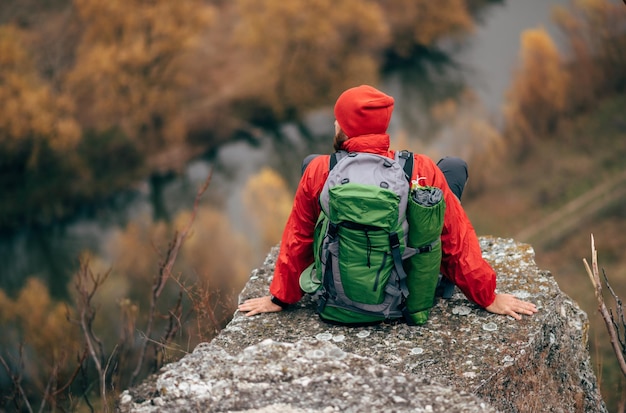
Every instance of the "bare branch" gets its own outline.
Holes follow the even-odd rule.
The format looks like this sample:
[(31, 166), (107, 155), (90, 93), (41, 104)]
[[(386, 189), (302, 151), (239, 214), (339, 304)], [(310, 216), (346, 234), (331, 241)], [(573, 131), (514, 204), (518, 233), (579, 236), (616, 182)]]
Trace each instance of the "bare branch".
[(188, 354), (188, 352), (179, 348), (172, 346), (166, 345), (162, 343), (161, 342), (150, 338), (146, 336), (142, 333), (140, 333), (140, 336), (146, 340), (150, 342), (156, 346), (159, 346), (164, 348), (170, 351), (175, 351), (180, 353), (184, 355)]
[(29, 402), (26, 394), (21, 384), (21, 376), (13, 374), (8, 364), (4, 358), (0, 354), (0, 363), (2, 364), (11, 380), (22, 398), (25, 404), (26, 408), (28, 412), (33, 413), (33, 410)]
[(169, 343), (174, 337), (181, 328), (182, 304), (182, 300), (183, 294), (180, 290), (177, 302), (174, 308), (169, 311), (168, 323), (168, 327), (166, 331), (161, 340), (162, 343)]
[[(118, 345), (116, 344), (111, 353), (108, 359), (104, 369), (103, 371), (103, 375), (102, 379), (106, 384), (106, 376), (114, 356), (118, 349)], [(103, 405), (109, 406), (108, 405), (107, 400), (102, 400)]]
[[(588, 274), (594, 286), (596, 298), (598, 302), (598, 310), (605, 322), (606, 327), (609, 334), (611, 344), (619, 363), (622, 372), (626, 377), (626, 362), (624, 358), (623, 346), (620, 339), (618, 329), (612, 316), (606, 306), (602, 293), (602, 287), (599, 274), (597, 259), (597, 251), (595, 247), (594, 237), (591, 234), (592, 260), (591, 269), (585, 258), (583, 261)], [(616, 297), (616, 302), (620, 303), (618, 304), (619, 312), (622, 312), (621, 303)]]
[(92, 302), (92, 300), (99, 288), (106, 281), (111, 271), (111, 269), (104, 274), (94, 274), (89, 267), (88, 261), (81, 261), (79, 270), (74, 280), (74, 285), (75, 289), (78, 294), (77, 306), (78, 314), (78, 323), (80, 327), (90, 356), (95, 365), (97, 371), (100, 384), (99, 390), (102, 403), (105, 412), (108, 412), (109, 408), (106, 397), (106, 386), (107, 366), (103, 367), (105, 350), (102, 343), (95, 333), (93, 327), (93, 321), (95, 320), (96, 310)]
[(86, 370), (83, 364), (80, 364), (81, 369), (79, 370), (82, 374), (83, 379), (87, 384), (85, 387), (84, 385), (82, 397), (88, 407), (90, 412), (93, 413), (94, 411), (94, 407), (91, 402), (88, 396), (92, 387), (92, 384), (87, 381), (86, 377), (87, 375)]
[[(48, 382), (44, 391), (44, 395), (42, 398), (42, 400), (38, 413), (43, 413), (46, 405), (46, 401), (50, 398), (51, 388), (53, 384), (53, 383), (57, 378), (59, 366), (55, 363), (54, 367), (53, 365), (53, 370), (50, 375)], [(53, 399), (50, 401), (52, 402), (55, 400)]]
[[(192, 303), (192, 310), (196, 315), (196, 319), (198, 334), (198, 339), (203, 340), (207, 340), (206, 335), (200, 333), (205, 326), (211, 326), (217, 331), (220, 326), (220, 322), (216, 316), (216, 310), (218, 306), (226, 304), (222, 300), (219, 289), (211, 291), (208, 281), (203, 281), (197, 282), (189, 288), (180, 277), (173, 277), (173, 280), (177, 282), (182, 291), (185, 293)], [(216, 300), (212, 300), (212, 295), (218, 296)], [(214, 301), (213, 305), (210, 301)]]
[[(613, 317), (613, 314), (611, 310), (611, 318), (613, 322), (614, 327), (618, 333), (618, 338), (620, 342), (622, 350), (622, 353), (626, 354), (626, 321), (624, 317), (623, 304), (621, 299), (615, 292), (609, 283), (608, 278), (604, 270), (603, 271), (603, 275), (607, 288), (612, 296), (615, 302), (616, 317)], [(622, 328), (623, 338), (619, 333)]]
[(78, 375), (81, 369), (82, 364), (86, 358), (88, 353), (86, 349), (82, 354), (78, 361), (78, 364), (76, 368), (70, 377), (67, 381), (66, 384), (57, 389), (54, 393), (51, 394), (52, 398), (58, 395), (68, 388), (74, 381)]

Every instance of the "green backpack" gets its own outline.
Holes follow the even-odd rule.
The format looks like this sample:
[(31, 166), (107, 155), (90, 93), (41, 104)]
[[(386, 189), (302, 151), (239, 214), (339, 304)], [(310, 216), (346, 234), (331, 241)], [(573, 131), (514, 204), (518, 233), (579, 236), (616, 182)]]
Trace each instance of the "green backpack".
[[(318, 313), (323, 320), (332, 323), (355, 325), (372, 324), (404, 317), (411, 324), (422, 324), (427, 321), (429, 310), (433, 306), (441, 259), (440, 238), (445, 206), (441, 198), (435, 208), (428, 208), (430, 232), (425, 238), (422, 230), (408, 226), (407, 211), (415, 209), (410, 183), (413, 165), (413, 155), (408, 151), (397, 152), (394, 159), (370, 153), (350, 153), (339, 151), (331, 156), (329, 176), (320, 195), (321, 212), (316, 224), (314, 236), (315, 261), (300, 277), (300, 288), (318, 298)], [(424, 213), (419, 221), (424, 221)]]

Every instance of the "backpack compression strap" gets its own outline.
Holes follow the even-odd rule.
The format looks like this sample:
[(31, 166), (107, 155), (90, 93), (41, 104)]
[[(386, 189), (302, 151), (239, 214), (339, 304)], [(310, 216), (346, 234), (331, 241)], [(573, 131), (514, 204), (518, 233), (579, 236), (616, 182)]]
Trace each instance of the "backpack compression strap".
[(400, 251), (400, 243), (398, 235), (395, 231), (389, 235), (392, 256), (398, 277), (398, 280), (401, 293), (404, 298), (408, 297), (409, 293), (407, 282), (407, 275), (404, 269), (403, 264), (402, 257)]
[[(399, 163), (402, 167), (404, 171), (406, 178), (410, 184), (412, 176), (414, 160), (413, 153), (406, 150), (401, 150), (403, 151), (396, 152), (396, 156)], [(345, 151), (341, 150), (333, 153), (330, 157), (329, 170), (333, 169), (339, 160), (349, 154)]]

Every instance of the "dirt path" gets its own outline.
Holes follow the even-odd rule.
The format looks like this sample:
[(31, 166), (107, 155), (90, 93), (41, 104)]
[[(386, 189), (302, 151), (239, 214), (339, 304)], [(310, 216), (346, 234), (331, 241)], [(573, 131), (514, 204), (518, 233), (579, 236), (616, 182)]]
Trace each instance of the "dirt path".
[(524, 242), (530, 243), (536, 247), (546, 246), (557, 241), (567, 234), (574, 230), (580, 225), (607, 208), (622, 200), (626, 200), (626, 169), (619, 174), (588, 191), (566, 204), (546, 217), (516, 234), (515, 239)]

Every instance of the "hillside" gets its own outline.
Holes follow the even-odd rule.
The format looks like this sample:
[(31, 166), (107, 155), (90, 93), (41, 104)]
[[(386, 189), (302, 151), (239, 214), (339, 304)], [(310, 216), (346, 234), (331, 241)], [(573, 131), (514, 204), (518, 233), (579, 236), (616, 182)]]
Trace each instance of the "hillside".
[(598, 104), (593, 112), (577, 118), (564, 121), (556, 135), (544, 140), (521, 162), (505, 161), (494, 169), (485, 191), (479, 194), (472, 193), (472, 181), (470, 177), (464, 205), (479, 234), (495, 234), (531, 243), (536, 251), (536, 260), (539, 266), (552, 272), (561, 288), (576, 301), (589, 314), (591, 354), (601, 382), (603, 395), (609, 406), (616, 406), (619, 399), (625, 399), (625, 383), (611, 349), (603, 322), (597, 313), (597, 305), (581, 259), (591, 257), (590, 234), (594, 234), (600, 267), (604, 269), (612, 286), (620, 297), (626, 297), (626, 256), (622, 253), (626, 240), (626, 122), (622, 111), (626, 104), (626, 96), (617, 96)]

